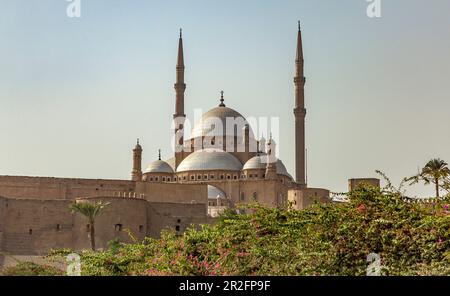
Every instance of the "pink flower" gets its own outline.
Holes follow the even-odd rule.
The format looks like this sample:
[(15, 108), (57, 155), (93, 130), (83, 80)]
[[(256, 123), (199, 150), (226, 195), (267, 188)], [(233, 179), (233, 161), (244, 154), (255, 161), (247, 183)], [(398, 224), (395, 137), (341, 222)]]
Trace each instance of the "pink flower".
[(443, 206), (444, 210), (448, 211), (449, 207), (449, 206), (450, 205), (446, 204)]
[(361, 211), (361, 213), (366, 211), (366, 206), (364, 204), (360, 204), (357, 209), (360, 213)]

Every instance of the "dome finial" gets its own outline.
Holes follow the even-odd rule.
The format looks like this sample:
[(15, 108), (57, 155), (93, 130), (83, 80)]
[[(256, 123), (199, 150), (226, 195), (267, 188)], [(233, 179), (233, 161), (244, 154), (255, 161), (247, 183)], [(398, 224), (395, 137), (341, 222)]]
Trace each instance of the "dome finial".
[(161, 149), (158, 149), (158, 160), (161, 160)]
[(221, 102), (219, 106), (221, 107), (225, 107), (224, 100), (224, 91), (223, 90), (219, 93), (221, 93), (221, 97), (220, 102)]
[(140, 143), (140, 141), (138, 137), (137, 139), (137, 145), (141, 144)]

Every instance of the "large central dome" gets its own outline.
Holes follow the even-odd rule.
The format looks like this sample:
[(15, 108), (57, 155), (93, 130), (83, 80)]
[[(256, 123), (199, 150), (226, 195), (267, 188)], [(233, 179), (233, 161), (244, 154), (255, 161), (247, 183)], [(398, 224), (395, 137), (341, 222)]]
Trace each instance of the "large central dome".
[[(233, 109), (224, 106), (220, 106), (210, 110), (203, 114), (201, 120), (197, 122), (193, 129), (191, 134), (191, 138), (195, 138), (205, 136), (217, 137), (228, 136), (243, 135), (243, 129), (248, 122), (241, 114)], [(249, 128), (249, 134), (251, 139), (254, 139), (253, 133), (250, 126)], [(231, 128), (227, 128), (227, 120), (230, 127)]]
[(240, 161), (235, 157), (231, 154), (219, 149), (203, 149), (194, 152), (185, 158), (180, 164), (177, 169), (177, 172), (196, 171), (215, 170), (238, 171), (242, 170), (242, 165)]

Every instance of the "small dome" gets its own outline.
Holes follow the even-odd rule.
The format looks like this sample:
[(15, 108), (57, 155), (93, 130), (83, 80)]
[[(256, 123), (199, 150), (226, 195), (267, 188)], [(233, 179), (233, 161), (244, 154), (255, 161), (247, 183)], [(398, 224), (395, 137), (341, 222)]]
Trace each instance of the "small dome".
[(184, 159), (177, 168), (177, 172), (217, 170), (238, 171), (242, 170), (242, 165), (240, 161), (233, 155), (222, 150), (216, 149), (203, 149), (194, 152)]
[(227, 199), (226, 195), (223, 191), (216, 187), (211, 185), (209, 185), (207, 186), (208, 194), (208, 199)]
[(166, 162), (161, 160), (156, 160), (158, 161), (155, 161), (150, 164), (145, 172), (146, 173), (174, 173), (174, 172), (171, 166)]
[(175, 157), (173, 157), (167, 160), (166, 161), (172, 169), (174, 171), (176, 170), (175, 165), (176, 161)]
[[(243, 168), (243, 170), (256, 169), (265, 169), (267, 165), (266, 154), (261, 154), (263, 155), (256, 156), (248, 160), (245, 164)], [(277, 158), (277, 165), (276, 163), (277, 169), (277, 174), (284, 175), (290, 177), (292, 180), (292, 177), (288, 172), (285, 166), (281, 160)]]
[[(248, 122), (246, 121), (245, 117), (238, 112), (233, 109), (227, 107), (223, 107), (219, 106), (210, 110), (203, 114), (201, 120), (197, 122), (193, 129), (192, 128), (191, 138), (195, 138), (203, 136), (213, 136), (217, 137), (228, 136), (235, 136), (235, 132), (233, 127), (233, 130), (227, 130), (227, 117), (229, 121), (230, 120), (235, 119), (234, 123), (239, 127), (237, 128), (243, 129)], [(249, 135), (252, 140), (254, 137), (251, 127), (249, 130)], [(243, 132), (238, 130), (238, 135)]]

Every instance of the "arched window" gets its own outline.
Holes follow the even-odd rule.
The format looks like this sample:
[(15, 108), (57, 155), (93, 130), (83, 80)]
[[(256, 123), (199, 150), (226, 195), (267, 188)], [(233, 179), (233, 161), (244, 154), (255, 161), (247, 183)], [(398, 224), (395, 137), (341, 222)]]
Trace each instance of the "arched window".
[(245, 193), (243, 192), (241, 192), (240, 196), (240, 200), (243, 201), (245, 201)]
[(256, 202), (258, 200), (258, 196), (257, 192), (253, 192), (252, 197)]

